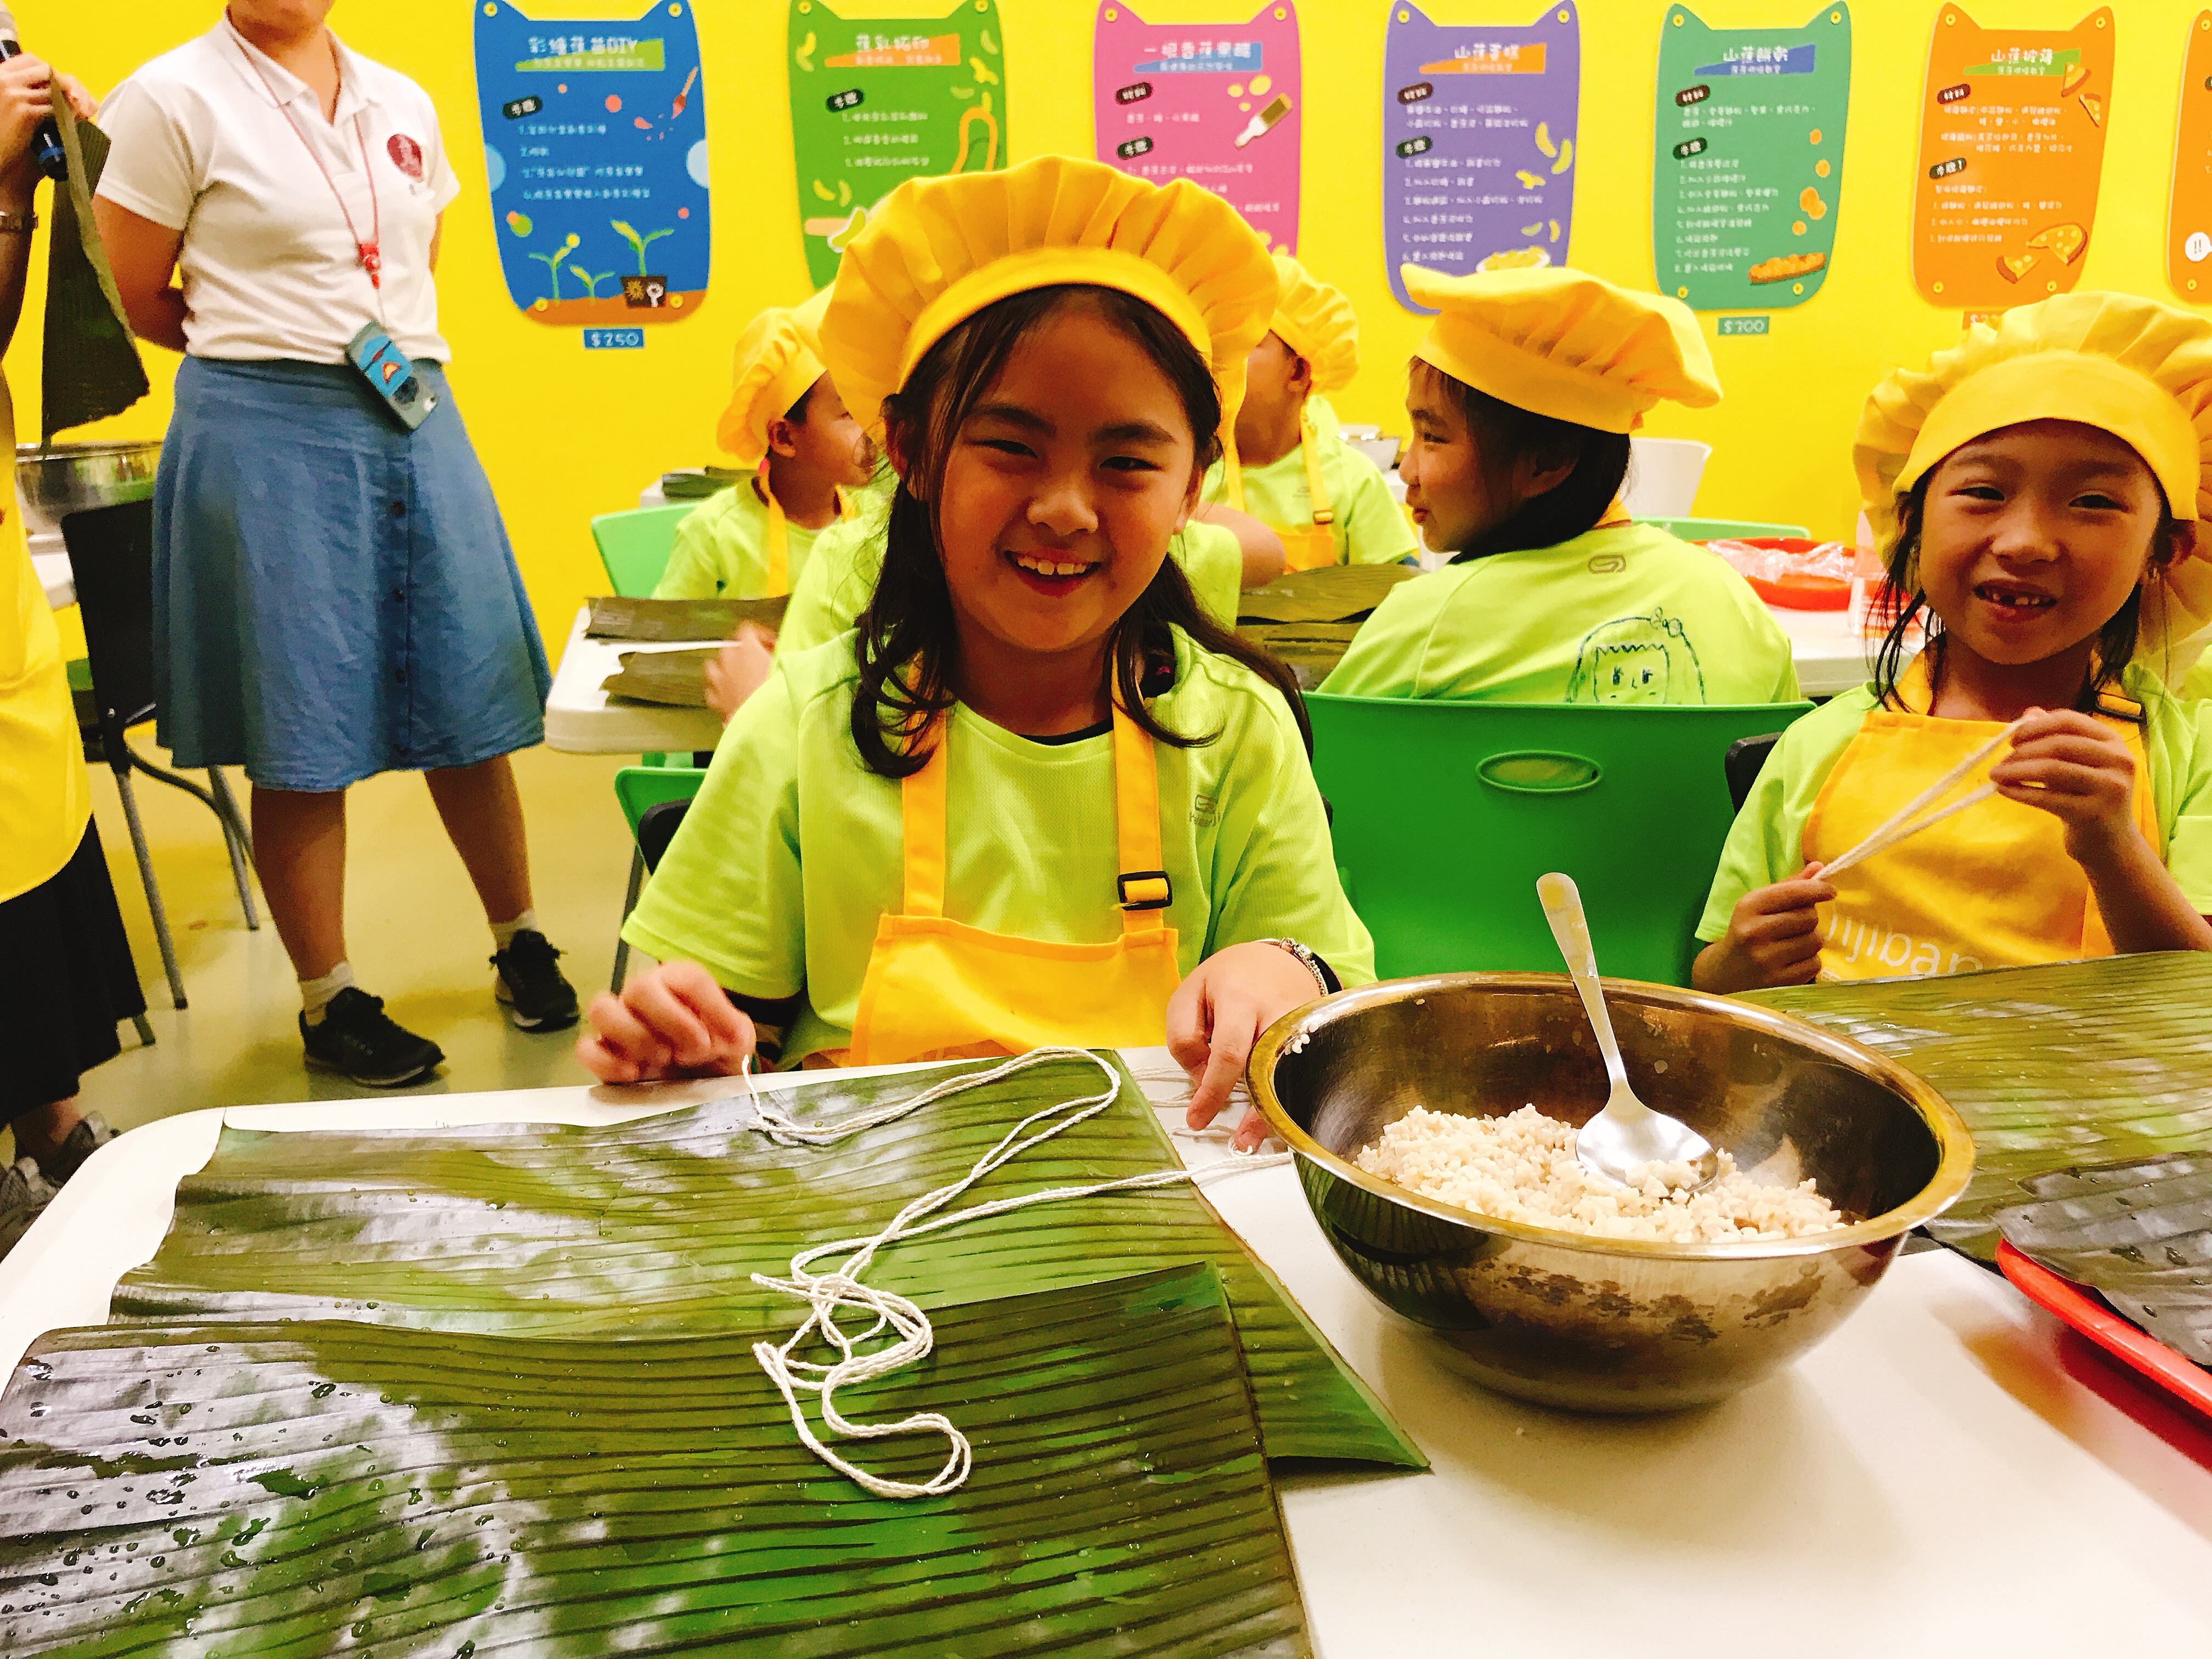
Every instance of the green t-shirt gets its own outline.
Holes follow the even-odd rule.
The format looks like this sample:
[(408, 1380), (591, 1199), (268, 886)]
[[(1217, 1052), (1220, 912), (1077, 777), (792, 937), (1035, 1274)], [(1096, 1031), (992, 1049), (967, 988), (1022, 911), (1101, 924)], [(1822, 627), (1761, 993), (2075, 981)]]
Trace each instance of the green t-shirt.
[[(751, 479), (745, 479), (709, 498), (678, 522), (673, 551), (652, 597), (660, 599), (756, 599), (775, 597), (767, 592), (769, 509)], [(787, 580), (794, 588), (801, 578), (818, 537), (839, 526), (839, 520), (818, 532), (787, 522)]]
[[(1730, 830), (1696, 937), (1709, 944), (1724, 938), (1736, 902), (1751, 891), (1794, 878), (1805, 866), (1804, 832), (1813, 808), (1837, 763), (1878, 702), (1870, 684), (1843, 694), (1788, 726), (1770, 756)], [(2212, 735), (2203, 725), (2208, 712), (2199, 705), (2180, 703), (2143, 666), (2131, 664), (2122, 674), (2121, 690), (2144, 708), (2143, 736), (2152, 799), (2166, 842), (2166, 864), (2188, 899), (2202, 913), (2212, 914)]]
[[(1316, 426), (1316, 458), (1334, 516), (1329, 527), (1336, 549), (1335, 563), (1392, 563), (1419, 556), (1419, 539), (1403, 509), (1393, 498), (1382, 474), (1365, 455), (1340, 440), (1332, 417), (1328, 426)], [(1295, 448), (1271, 465), (1241, 468), (1245, 511), (1275, 530), (1311, 526), (1314, 507), (1302, 448)], [(1225, 467), (1218, 461), (1206, 474), (1202, 498), (1210, 502), (1228, 502)], [(1316, 421), (1314, 404), (1310, 400), (1306, 419)]]
[(1319, 689), (1346, 696), (1541, 702), (1743, 705), (1797, 701), (1800, 693), (1789, 638), (1744, 580), (1723, 560), (1652, 526), (1633, 524), (1596, 529), (1553, 547), (1507, 552), (1456, 564), (1398, 585), (1360, 628), (1342, 660)]
[[(861, 765), (848, 726), (856, 676), (849, 640), (791, 656), (729, 725), (701, 791), (623, 930), (624, 939), (658, 958), (698, 961), (727, 989), (759, 1000), (806, 999), (783, 1048), (786, 1062), (847, 1045), (879, 916), (902, 905), (901, 786)], [(1176, 684), (1151, 704), (1164, 726), (1214, 739), (1188, 750), (1156, 744), (1164, 856), (1174, 893), (1166, 923), (1176, 931), (1181, 971), (1228, 945), (1286, 935), (1307, 943), (1350, 985), (1374, 979), (1372, 942), (1340, 889), (1325, 813), (1292, 714), (1278, 693), (1242, 665), (1200, 649), (1177, 633)], [(1050, 745), (1015, 735), (957, 706), (951, 715), (945, 915), (979, 928), (1059, 943), (1109, 943), (1121, 933), (1111, 736)]]
[[(863, 507), (855, 517), (823, 531), (804, 573), (794, 578), (791, 601), (778, 637), (777, 657), (805, 651), (852, 630), (870, 600), (883, 565), (886, 508)], [(1235, 629), (1243, 577), (1243, 556), (1234, 533), (1223, 526), (1194, 522), (1170, 542), (1170, 555), (1181, 564), (1201, 607), (1224, 628)]]

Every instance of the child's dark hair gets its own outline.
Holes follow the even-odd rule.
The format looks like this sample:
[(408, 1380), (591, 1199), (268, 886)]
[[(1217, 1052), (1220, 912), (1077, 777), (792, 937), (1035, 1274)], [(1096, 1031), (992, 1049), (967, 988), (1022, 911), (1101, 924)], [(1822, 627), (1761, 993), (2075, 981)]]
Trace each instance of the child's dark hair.
[[(1905, 600), (1878, 647), (1873, 665), (1873, 684), (1880, 706), (1903, 709), (1897, 687), (1911, 655), (1907, 641), (1915, 621), (1925, 619), (1930, 687), (1940, 680), (1946, 644), (1940, 618), (1932, 611), (1920, 583), (1919, 556), (1927, 494), (1933, 469), (1897, 500), (1899, 535), (1887, 561), (1887, 584)], [(2116, 685), (2137, 650), (2144, 584), (2140, 581), (2124, 605), (2098, 631), (2095, 647), (2074, 706), (2080, 712), (2096, 713), (2103, 692)], [(2177, 552), (2182, 526), (2168, 512), (2153, 534), (2153, 559), (2144, 581), (2156, 580)]]
[[(928, 751), (908, 748), (911, 739), (957, 701), (951, 687), (957, 640), (953, 609), (938, 550), (937, 511), (949, 456), (957, 432), (1023, 341), (1071, 302), (1090, 304), (1176, 387), (1195, 440), (1194, 466), (1200, 474), (1218, 457), (1221, 406), (1209, 367), (1187, 337), (1153, 307), (1121, 291), (1089, 285), (1060, 284), (1027, 290), (994, 303), (951, 330), (927, 352), (900, 391), (884, 400), (884, 416), (901, 453), (903, 476), (888, 513), (884, 562), (872, 598), (859, 619), (854, 649), (860, 676), (851, 714), (852, 732), (863, 763), (878, 775), (900, 779), (920, 769)], [(1179, 565), (1171, 556), (1108, 636), (1113, 697), (1152, 738), (1182, 749), (1212, 742), (1219, 734), (1188, 735), (1168, 729), (1147, 709), (1140, 690), (1149, 657), (1170, 647), (1170, 627), (1181, 629), (1196, 646), (1250, 668), (1283, 695), (1310, 750), (1310, 728), (1295, 678), (1287, 666), (1216, 623), (1198, 604)]]
[(814, 383), (811, 384), (786, 410), (783, 418), (796, 425), (805, 425)]
[(1630, 464), (1630, 438), (1528, 410), (1484, 392), (1427, 364), (1418, 364), (1445, 382), (1460, 401), (1483, 471), (1491, 479), (1501, 479), (1525, 459), (1544, 471), (1565, 464), (1572, 470), (1559, 484), (1528, 501), (1467, 547), (1455, 550), (1451, 563), (1463, 562), (1504, 552), (1550, 547), (1583, 535), (1600, 523), (1619, 495)]

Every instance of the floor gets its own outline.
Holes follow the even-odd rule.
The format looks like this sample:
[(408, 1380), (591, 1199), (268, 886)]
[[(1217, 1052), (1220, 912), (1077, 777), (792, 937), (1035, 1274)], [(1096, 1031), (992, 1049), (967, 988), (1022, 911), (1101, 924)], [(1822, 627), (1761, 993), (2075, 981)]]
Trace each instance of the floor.
[[(156, 1043), (143, 1048), (126, 1023), (122, 1054), (86, 1075), (79, 1101), (119, 1130), (198, 1108), (343, 1097), (368, 1092), (342, 1078), (303, 1068), (296, 1026), (296, 981), (264, 909), (258, 932), (246, 928), (216, 819), (201, 802), (141, 775), (134, 781), (190, 1006), (173, 1007), (112, 773), (94, 767), (94, 812), (147, 998)], [(384, 998), (391, 1017), (440, 1043), (448, 1061), (430, 1081), (399, 1093), (435, 1093), (571, 1085), (586, 1080), (571, 1054), (575, 1033), (528, 1036), (509, 1027), (490, 994), (490, 939), (474, 895), (418, 775), (389, 775), (356, 787), (349, 798), (349, 953), (362, 988)], [(514, 757), (530, 835), (537, 912), (545, 933), (567, 953), (562, 967), (586, 1000), (607, 984), (629, 867), (629, 837), (611, 783), (624, 757), (573, 757), (539, 748)], [(234, 769), (231, 783), (244, 801), (244, 779)]]

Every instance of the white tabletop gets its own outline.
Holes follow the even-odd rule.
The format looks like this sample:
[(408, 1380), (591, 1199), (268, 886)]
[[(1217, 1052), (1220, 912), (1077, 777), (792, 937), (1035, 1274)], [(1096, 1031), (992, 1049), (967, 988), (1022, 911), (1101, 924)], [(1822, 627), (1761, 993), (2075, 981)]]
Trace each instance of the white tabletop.
[(41, 546), (44, 538), (36, 538), (32, 543), (30, 556), (49, 609), (59, 611), (76, 603), (73, 569), (65, 550), (55, 537), (52, 547)]
[[(2016, 1659), (2097, 1652), (2199, 1655), (2212, 1648), (2212, 1425), (2187, 1415), (2075, 1340), (1997, 1277), (1946, 1252), (1907, 1256), (1842, 1328), (1789, 1371), (1708, 1411), (1643, 1419), (1571, 1417), (1498, 1397), (1454, 1375), (1442, 1346), (1381, 1311), (1340, 1267), (1313, 1222), (1288, 1168), (1211, 1182), (1207, 1194), (1433, 1460), (1431, 1473), (1288, 1474), (1282, 1502), (1317, 1649), (1329, 1659), (1540, 1652), (1551, 1659), (1710, 1659), (1715, 1653), (1826, 1659), (1874, 1654)], [(102, 1322), (113, 1281), (152, 1255), (167, 1225), (175, 1181), (207, 1162), (222, 1122), (270, 1131), (510, 1121), (613, 1122), (727, 1093), (725, 1081), (621, 1091), (570, 1089), (194, 1112), (133, 1132), (97, 1153), (0, 1267), (0, 1364), (9, 1369), (42, 1330)], [(1164, 1116), (1183, 1096), (1179, 1073), (1155, 1049), (1127, 1056)], [(1190, 1161), (1219, 1155), (1200, 1141)]]
[(649, 751), (690, 751), (713, 750), (720, 740), (722, 722), (710, 708), (671, 707), (607, 697), (604, 682), (620, 670), (620, 658), (624, 653), (690, 649), (712, 641), (654, 645), (585, 639), (589, 606), (580, 609), (561, 655), (545, 708), (545, 742), (553, 750), (581, 754), (640, 754)]
[(1770, 613), (1790, 637), (1802, 690), (1808, 696), (1826, 698), (1864, 684), (1869, 676), (1869, 656), (1878, 641), (1866, 641), (1851, 623), (1849, 611), (1814, 611), (1769, 606)]

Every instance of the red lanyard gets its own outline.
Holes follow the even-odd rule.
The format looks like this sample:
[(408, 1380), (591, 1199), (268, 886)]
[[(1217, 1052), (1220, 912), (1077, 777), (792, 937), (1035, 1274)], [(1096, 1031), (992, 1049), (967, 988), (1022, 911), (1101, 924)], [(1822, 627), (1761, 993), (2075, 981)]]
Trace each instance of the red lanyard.
[(276, 90), (250, 52), (245, 53), (247, 61), (324, 177), (340, 209), (349, 234), (356, 244), (358, 261), (375, 289), (381, 292), (380, 211), (365, 139), (361, 128), (361, 112), (357, 110), (353, 123), (361, 153), (363, 173), (371, 198), (372, 227), (370, 238), (362, 240), (342, 193), (312, 141), (294, 118), (287, 102), (278, 97)]

